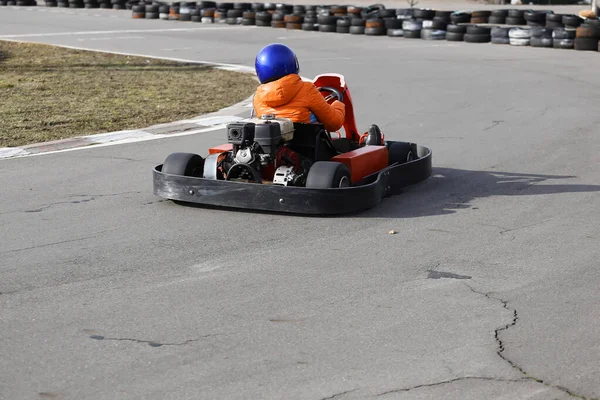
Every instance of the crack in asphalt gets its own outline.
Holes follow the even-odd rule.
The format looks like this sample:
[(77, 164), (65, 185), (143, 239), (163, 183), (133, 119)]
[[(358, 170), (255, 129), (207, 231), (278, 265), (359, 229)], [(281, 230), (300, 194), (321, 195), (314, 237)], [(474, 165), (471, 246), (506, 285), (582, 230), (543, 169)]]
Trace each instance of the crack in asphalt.
[(573, 397), (586, 400), (591, 400), (593, 399), (575, 393), (567, 388), (558, 385), (554, 385), (543, 380), (532, 376), (523, 368), (503, 354), (505, 349), (505, 345), (500, 336), (502, 332), (507, 330), (516, 325), (519, 319), (517, 309), (509, 307), (508, 302), (499, 298), (493, 297), (488, 293), (481, 292), (476, 290), (468, 284), (465, 284), (472, 292), (483, 296), (489, 299), (499, 301), (505, 309), (512, 312), (513, 316), (511, 322), (499, 328), (495, 329), (495, 339), (498, 345), (497, 353), (499, 357), (510, 365), (514, 369), (520, 372), (523, 376), (522, 380), (533, 381), (542, 384), (547, 387), (559, 390)]
[(137, 343), (145, 343), (152, 347), (173, 346), (182, 346), (190, 343), (199, 341), (205, 338), (220, 335), (218, 334), (208, 334), (195, 339), (190, 339), (183, 342), (177, 343), (163, 343), (155, 341), (144, 340), (140, 339), (128, 338), (117, 338), (107, 337), (100, 335), (92, 335), (88, 337), (95, 340), (121, 341), (129, 341)]
[(103, 233), (115, 231), (120, 228), (115, 228), (113, 229), (103, 230), (92, 235), (80, 238), (64, 240), (64, 241), (53, 242), (39, 245), (29, 247), (13, 249), (0, 252), (0, 255), (9, 253), (29, 250), (47, 247), (55, 245), (68, 243), (81, 241), (95, 238), (103, 234)]
[(487, 381), (508, 382), (521, 382), (526, 380), (525, 378), (517, 379), (507, 379), (491, 377), (468, 376), (466, 377), (461, 377), (443, 381), (427, 384), (423, 384), (407, 388), (396, 389), (387, 391), (376, 395), (377, 397), (392, 393), (405, 392), (421, 388), (438, 386), (464, 380), (483, 380)]
[(353, 389), (351, 390), (350, 390), (338, 393), (328, 397), (321, 398), (320, 400), (328, 400), (333, 399), (335, 398), (343, 395), (354, 391), (358, 389)]
[(110, 197), (133, 193), (138, 194), (143, 192), (140, 191), (129, 191), (125, 192), (121, 192), (106, 194), (98, 194), (84, 195), (74, 194), (67, 197), (82, 197), (85, 199), (77, 200), (73, 200), (61, 201), (50, 203), (44, 204), (38, 207), (25, 210), (15, 210), (3, 212), (0, 212), (0, 215), (12, 214), (21, 212), (28, 213), (34, 213), (41, 212), (46, 209), (50, 208), (56, 205), (71, 204), (75, 204), (86, 203), (94, 200), (101, 197)]

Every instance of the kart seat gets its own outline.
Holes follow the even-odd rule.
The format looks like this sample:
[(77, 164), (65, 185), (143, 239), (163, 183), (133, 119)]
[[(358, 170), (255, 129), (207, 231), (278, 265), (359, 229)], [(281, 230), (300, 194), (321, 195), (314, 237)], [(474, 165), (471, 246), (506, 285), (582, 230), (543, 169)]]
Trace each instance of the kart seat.
[(354, 149), (353, 143), (345, 138), (339, 138), (334, 141), (321, 123), (294, 123), (294, 135), (292, 140), (289, 145), (291, 149), (314, 161), (328, 161), (336, 155), (350, 151)]

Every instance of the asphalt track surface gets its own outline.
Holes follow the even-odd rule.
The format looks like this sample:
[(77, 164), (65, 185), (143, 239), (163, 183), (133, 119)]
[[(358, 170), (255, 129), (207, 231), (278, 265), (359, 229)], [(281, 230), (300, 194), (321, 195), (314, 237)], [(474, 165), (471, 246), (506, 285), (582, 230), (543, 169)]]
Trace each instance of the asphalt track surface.
[(19, 9), (5, 7), (0, 10), (0, 36), (20, 40), (252, 66), (256, 50), (270, 42), (285, 42), (297, 50), (304, 77), (332, 71), (347, 76), (361, 128), (377, 122), (389, 139), (414, 141), (433, 148), (434, 177), (368, 211), (347, 217), (311, 218), (177, 206), (152, 195), (151, 169), (173, 151), (203, 152), (224, 140), (223, 130), (195, 135), (0, 161), (0, 399), (340, 399), (371, 398), (394, 399), (559, 399), (600, 397), (600, 310), (598, 303), (600, 244), (600, 175), (597, 53), (372, 37), (130, 19), (128, 11)]

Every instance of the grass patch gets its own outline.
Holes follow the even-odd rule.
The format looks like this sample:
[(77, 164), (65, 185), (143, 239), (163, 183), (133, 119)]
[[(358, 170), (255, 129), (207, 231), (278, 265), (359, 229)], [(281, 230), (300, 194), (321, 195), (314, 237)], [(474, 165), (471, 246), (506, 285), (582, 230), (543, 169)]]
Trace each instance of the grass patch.
[(68, 49), (47, 45), (19, 43), (0, 41), (0, 113), (2, 120), (0, 126), (0, 147), (11, 147), (72, 137), (120, 130), (144, 128), (152, 125), (184, 119), (215, 111), (243, 100), (254, 92), (258, 84), (252, 75), (220, 70), (201, 65)]

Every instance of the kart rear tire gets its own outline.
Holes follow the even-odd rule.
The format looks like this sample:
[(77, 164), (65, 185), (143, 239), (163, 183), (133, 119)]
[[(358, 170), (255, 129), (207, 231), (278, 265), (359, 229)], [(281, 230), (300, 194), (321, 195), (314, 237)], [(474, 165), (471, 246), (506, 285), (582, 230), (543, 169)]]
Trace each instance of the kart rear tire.
[(305, 187), (310, 188), (318, 188), (322, 189), (333, 188), (349, 187), (351, 182), (350, 177), (350, 172), (347, 166), (339, 162), (325, 161), (320, 161), (314, 163), (310, 169), (307, 178)]
[(395, 163), (399, 163), (402, 164), (417, 159), (410, 143), (397, 142), (393, 142), (388, 145), (388, 165), (391, 165)]
[(183, 176), (203, 177), (204, 159), (197, 154), (176, 152), (169, 155), (163, 164), (162, 169), (162, 173)]

